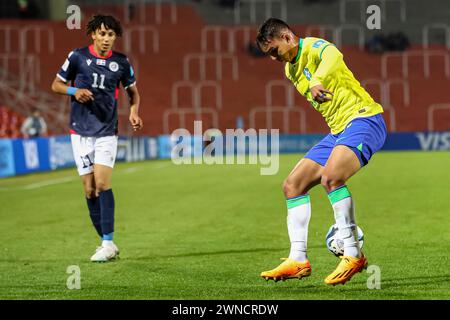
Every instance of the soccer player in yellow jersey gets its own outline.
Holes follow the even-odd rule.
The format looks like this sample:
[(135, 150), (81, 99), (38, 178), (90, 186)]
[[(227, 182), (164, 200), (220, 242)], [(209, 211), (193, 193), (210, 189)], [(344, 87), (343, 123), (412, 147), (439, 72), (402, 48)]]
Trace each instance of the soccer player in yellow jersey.
[(308, 227), (311, 214), (310, 198), (307, 191), (320, 183), (325, 189), (334, 211), (334, 215), (340, 236), (344, 243), (344, 254), (337, 268), (325, 279), (325, 283), (333, 285), (343, 283), (351, 279), (353, 275), (367, 267), (367, 259), (359, 248), (353, 198), (346, 184), (347, 180), (367, 164), (373, 154), (381, 148), (385, 142), (387, 131), (382, 115), (383, 110), (361, 86), (344, 62), (342, 53), (332, 44), (325, 40), (311, 37), (298, 38), (286, 23), (278, 19), (270, 18), (260, 27), (256, 41), (259, 48), (273, 59), (285, 63), (285, 74), (298, 90), (324, 118), (331, 131), (325, 138), (311, 149), (298, 163), (285, 180), (283, 187), (288, 209), (287, 224), (291, 247), (289, 257), (273, 270), (262, 272), (261, 276), (266, 279), (280, 280), (305, 277), (311, 275), (311, 266), (306, 254)]

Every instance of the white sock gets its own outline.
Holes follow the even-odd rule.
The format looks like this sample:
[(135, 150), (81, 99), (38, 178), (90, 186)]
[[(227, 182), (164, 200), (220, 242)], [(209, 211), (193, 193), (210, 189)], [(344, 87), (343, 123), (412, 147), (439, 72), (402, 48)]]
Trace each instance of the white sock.
[(303, 262), (307, 260), (307, 245), (308, 227), (311, 214), (310, 198), (308, 194), (289, 199), (287, 201), (288, 212), (287, 221), (288, 230), (291, 246), (289, 258), (296, 261)]
[(113, 246), (113, 241), (111, 240), (103, 240), (102, 243), (102, 247), (109, 247)]
[(350, 256), (360, 258), (361, 256), (361, 252), (359, 245), (353, 201), (351, 195), (346, 186), (343, 186), (331, 192), (328, 196), (333, 207), (336, 224), (338, 228), (340, 237), (344, 242), (344, 256)]

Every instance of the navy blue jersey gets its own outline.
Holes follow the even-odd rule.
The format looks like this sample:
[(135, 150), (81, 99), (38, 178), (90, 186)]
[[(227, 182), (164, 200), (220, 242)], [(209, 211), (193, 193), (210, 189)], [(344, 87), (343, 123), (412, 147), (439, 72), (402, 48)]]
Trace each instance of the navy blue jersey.
[(98, 56), (94, 51), (92, 46), (74, 50), (71, 52), (57, 75), (62, 80), (65, 82), (71, 81), (73, 86), (80, 89), (89, 89), (93, 94), (94, 100), (83, 104), (77, 101), (73, 95), (71, 98), (71, 105), (70, 126), (73, 131), (81, 136), (98, 137), (117, 135), (118, 129), (117, 104), (120, 82), (125, 89), (131, 86), (135, 85), (136, 81), (133, 69), (125, 55), (112, 51), (105, 57)]

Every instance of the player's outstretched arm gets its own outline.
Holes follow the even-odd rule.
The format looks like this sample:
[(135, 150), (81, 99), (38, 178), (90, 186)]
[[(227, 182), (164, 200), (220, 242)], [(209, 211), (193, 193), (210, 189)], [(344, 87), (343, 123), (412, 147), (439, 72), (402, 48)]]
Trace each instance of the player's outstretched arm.
[(126, 90), (128, 94), (130, 101), (130, 113), (129, 120), (132, 126), (134, 131), (141, 130), (143, 127), (143, 122), (141, 118), (139, 116), (139, 112), (140, 96), (136, 85), (127, 88)]
[(86, 89), (80, 89), (68, 86), (67, 84), (58, 77), (55, 77), (55, 78), (52, 84), (51, 88), (53, 92), (64, 95), (74, 95), (77, 101), (81, 103), (85, 103), (89, 101), (94, 99), (93, 96), (92, 92)]

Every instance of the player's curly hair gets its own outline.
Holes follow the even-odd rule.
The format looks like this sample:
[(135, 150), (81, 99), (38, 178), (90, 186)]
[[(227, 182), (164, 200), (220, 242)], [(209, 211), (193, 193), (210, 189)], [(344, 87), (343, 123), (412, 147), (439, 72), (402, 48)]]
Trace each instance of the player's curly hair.
[(256, 39), (256, 43), (260, 50), (262, 46), (267, 44), (271, 40), (276, 37), (280, 37), (282, 31), (287, 30), (292, 31), (288, 24), (280, 19), (274, 18), (270, 18), (264, 22), (259, 28), (258, 33)]
[(110, 15), (102, 15), (98, 14), (100, 15), (94, 15), (92, 19), (88, 22), (87, 29), (87, 35), (89, 35), (95, 32), (96, 30), (101, 29), (102, 24), (104, 25), (107, 30), (111, 29), (115, 32), (118, 37), (122, 36), (122, 28), (121, 23), (117, 19)]

